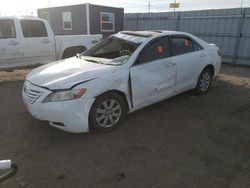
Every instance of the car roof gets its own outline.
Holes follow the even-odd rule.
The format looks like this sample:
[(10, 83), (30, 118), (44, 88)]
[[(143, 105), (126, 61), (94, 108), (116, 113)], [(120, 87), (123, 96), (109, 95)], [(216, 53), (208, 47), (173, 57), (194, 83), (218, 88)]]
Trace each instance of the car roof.
[(0, 16), (0, 20), (5, 19), (12, 19), (10, 20), (17, 19), (22, 19), (37, 20), (43, 20), (43, 19), (33, 16)]
[(175, 31), (163, 30), (149, 30), (147, 31), (122, 31), (119, 33), (123, 34), (135, 36), (141, 37), (145, 37), (147, 38), (157, 36), (163, 35), (163, 34), (167, 35), (171, 35), (180, 34), (178, 35), (184, 34), (188, 34), (184, 32)]
[(149, 38), (153, 38), (159, 36), (176, 35), (188, 35), (188, 33), (176, 31), (160, 30), (150, 30), (148, 31), (122, 31), (117, 34), (114, 35), (114, 36), (125, 39), (132, 42), (137, 43), (141, 43), (145, 41), (145, 40)]

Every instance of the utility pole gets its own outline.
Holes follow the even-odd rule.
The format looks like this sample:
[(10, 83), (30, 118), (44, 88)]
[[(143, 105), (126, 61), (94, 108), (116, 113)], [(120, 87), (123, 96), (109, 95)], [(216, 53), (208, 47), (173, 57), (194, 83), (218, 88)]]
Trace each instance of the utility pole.
[(51, 19), (50, 12), (51, 3), (50, 0), (48, 0), (49, 9), (48, 10), (49, 19), (48, 22), (51, 23)]
[(244, 0), (241, 0), (241, 6), (240, 4), (241, 10), (241, 15), (243, 15), (243, 8)]
[(180, 8), (180, 4), (179, 2), (178, 4), (176, 0), (174, 0), (174, 3), (170, 3), (170, 4), (169, 8), (173, 8), (174, 10), (174, 14), (175, 16), (176, 8)]
[(25, 15), (29, 14), (26, 12), (28, 12), (26, 2), (26, 0), (24, 0), (25, 11)]
[(241, 0), (241, 10), (243, 8), (244, 0)]
[[(175, 11), (176, 7), (174, 5), (174, 13), (175, 15)], [(174, 0), (174, 4), (176, 4), (176, 0)]]
[(150, 11), (151, 7), (151, 2), (149, 0), (148, 5), (148, 13), (150, 13), (151, 9)]

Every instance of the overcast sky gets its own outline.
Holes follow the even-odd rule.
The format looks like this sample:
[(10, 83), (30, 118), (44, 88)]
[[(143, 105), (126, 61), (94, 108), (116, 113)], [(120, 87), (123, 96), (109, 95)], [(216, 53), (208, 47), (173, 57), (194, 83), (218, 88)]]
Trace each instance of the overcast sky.
[[(54, 0), (1, 0), (0, 13), (2, 16), (9, 15), (23, 15), (27, 14), (32, 15), (30, 14), (36, 15), (36, 9), (41, 8), (48, 7), (50, 1), (50, 6), (60, 6), (74, 4), (78, 4), (87, 3), (104, 5), (108, 6), (123, 7), (127, 13), (134, 12), (148, 12), (148, 0), (124, 0), (119, 1), (109, 0)], [(192, 10), (207, 9), (230, 8), (241, 7), (241, 0), (176, 0), (181, 4), (181, 8), (178, 10)], [(173, 11), (169, 9), (169, 4), (175, 0), (151, 0), (151, 12)], [(243, 7), (250, 7), (250, 0), (244, 0)]]

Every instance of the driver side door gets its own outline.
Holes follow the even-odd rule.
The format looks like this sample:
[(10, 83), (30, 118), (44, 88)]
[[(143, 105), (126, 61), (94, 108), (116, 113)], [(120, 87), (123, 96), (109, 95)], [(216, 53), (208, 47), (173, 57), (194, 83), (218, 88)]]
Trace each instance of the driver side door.
[(173, 95), (175, 91), (176, 79), (176, 74), (177, 70), (176, 68), (176, 64), (171, 56), (171, 50), (170, 46), (169, 37), (164, 37), (158, 38), (152, 41), (142, 50), (136, 63), (132, 66), (130, 70), (131, 86), (133, 105), (134, 108), (138, 109), (143, 107), (154, 103), (160, 101)]

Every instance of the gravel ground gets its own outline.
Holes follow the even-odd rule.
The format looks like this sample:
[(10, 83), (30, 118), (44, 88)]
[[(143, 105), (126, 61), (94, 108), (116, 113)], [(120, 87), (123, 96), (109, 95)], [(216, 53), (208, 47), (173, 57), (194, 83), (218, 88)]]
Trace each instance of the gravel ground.
[[(23, 81), (0, 82), (0, 96), (1, 100), (0, 113), (0, 159), (12, 158), (18, 164), (19, 170), (16, 176), (0, 185), (0, 187), (6, 187), (10, 188), (23, 187), (42, 188), (46, 187), (103, 188), (152, 188), (175, 188), (250, 188), (250, 182), (250, 68), (237, 67), (224, 65), (219, 78), (215, 80), (209, 94), (202, 96), (197, 96), (191, 91), (161, 102), (144, 109), (128, 115), (121, 127), (114, 131), (109, 133), (69, 134), (50, 127), (46, 123), (35, 120), (24, 109), (21, 98), (21, 90)], [(25, 70), (17, 79), (22, 79), (29, 70)], [(0, 79), (3, 80), (2, 72), (0, 72)]]
[(32, 66), (27, 66), (24, 68), (15, 69), (9, 68), (4, 70), (0, 69), (0, 83), (3, 82), (13, 81), (17, 81), (24, 80), (26, 75), (32, 70), (37, 67), (41, 65), (30, 65)]

